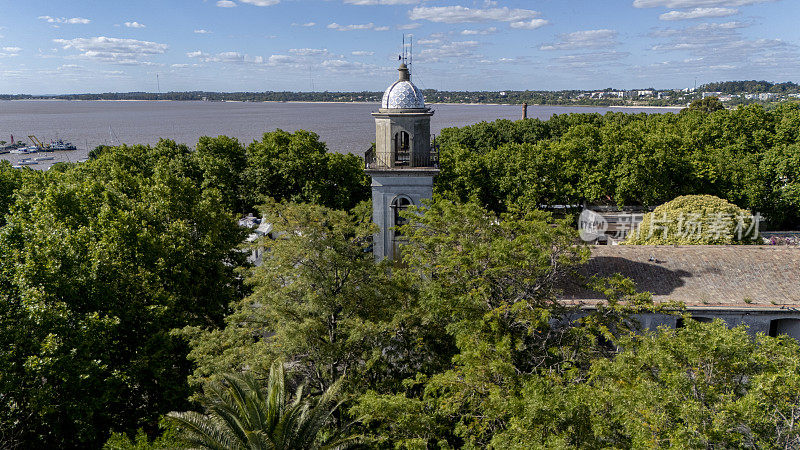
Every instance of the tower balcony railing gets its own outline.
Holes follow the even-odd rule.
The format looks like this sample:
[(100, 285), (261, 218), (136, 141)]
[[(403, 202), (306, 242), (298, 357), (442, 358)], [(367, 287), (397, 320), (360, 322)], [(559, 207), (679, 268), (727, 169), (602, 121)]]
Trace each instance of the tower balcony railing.
[(411, 152), (397, 152), (394, 156), (390, 153), (385, 153), (377, 154), (373, 148), (369, 148), (364, 154), (365, 166), (366, 169), (404, 169), (439, 168), (439, 157), (438, 152), (433, 150), (428, 154), (411, 154)]
[(408, 150), (404, 150), (398, 151), (393, 154), (389, 152), (384, 152), (377, 154), (373, 146), (364, 153), (365, 169), (404, 169), (439, 168), (439, 147), (434, 137), (431, 144), (431, 148), (429, 154), (415, 154)]

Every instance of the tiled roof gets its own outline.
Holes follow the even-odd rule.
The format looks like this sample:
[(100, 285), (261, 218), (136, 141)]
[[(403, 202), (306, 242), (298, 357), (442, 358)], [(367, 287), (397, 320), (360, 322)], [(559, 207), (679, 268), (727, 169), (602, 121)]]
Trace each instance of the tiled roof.
[[(581, 275), (588, 276), (595, 275), (606, 276), (618, 273), (630, 278), (636, 283), (637, 290), (651, 292), (655, 301), (675, 300), (684, 302), (688, 306), (716, 306), (729, 308), (800, 307), (800, 248), (785, 246), (753, 246), (747, 245), (713, 246), (669, 246), (613, 245), (592, 247), (592, 257), (580, 270)], [(591, 302), (604, 299), (599, 293), (580, 288), (575, 282), (564, 287), (564, 300)]]

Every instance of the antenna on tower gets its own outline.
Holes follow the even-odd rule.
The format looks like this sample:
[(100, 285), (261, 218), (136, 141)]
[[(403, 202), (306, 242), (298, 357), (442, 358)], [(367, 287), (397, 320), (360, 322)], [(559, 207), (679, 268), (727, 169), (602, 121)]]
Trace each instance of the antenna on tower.
[(156, 74), (157, 78), (157, 91), (160, 95), (160, 84), (159, 75), (158, 73)]
[(406, 51), (405, 38), (405, 34), (402, 34), (402, 63), (406, 64)]
[(409, 35), (409, 61), (408, 65), (410, 70), (413, 63), (413, 35)]

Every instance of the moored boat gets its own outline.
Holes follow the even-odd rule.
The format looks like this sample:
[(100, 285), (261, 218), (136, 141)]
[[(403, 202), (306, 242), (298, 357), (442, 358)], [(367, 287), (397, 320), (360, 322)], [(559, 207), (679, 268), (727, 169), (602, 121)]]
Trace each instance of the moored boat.
[(51, 141), (49, 148), (51, 150), (75, 150), (78, 148), (70, 142), (65, 142), (60, 139), (55, 141)]

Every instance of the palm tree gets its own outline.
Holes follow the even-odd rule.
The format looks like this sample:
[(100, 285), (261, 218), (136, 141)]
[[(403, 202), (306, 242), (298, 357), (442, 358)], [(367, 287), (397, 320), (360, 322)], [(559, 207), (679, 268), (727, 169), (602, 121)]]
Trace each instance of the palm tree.
[(285, 386), (285, 376), (282, 362), (274, 362), (271, 367), (266, 391), (252, 374), (224, 374), (222, 382), (212, 382), (204, 387), (204, 394), (200, 401), (207, 414), (192, 412), (170, 412), (167, 417), (178, 427), (178, 435), (186, 448), (230, 450), (241, 449), (293, 449), (342, 448), (356, 442), (354, 438), (340, 439), (334, 442), (319, 443), (317, 437), (341, 403), (334, 400), (340, 383), (333, 384), (315, 403), (303, 398), (303, 387), (299, 387), (292, 402), (287, 402)]

